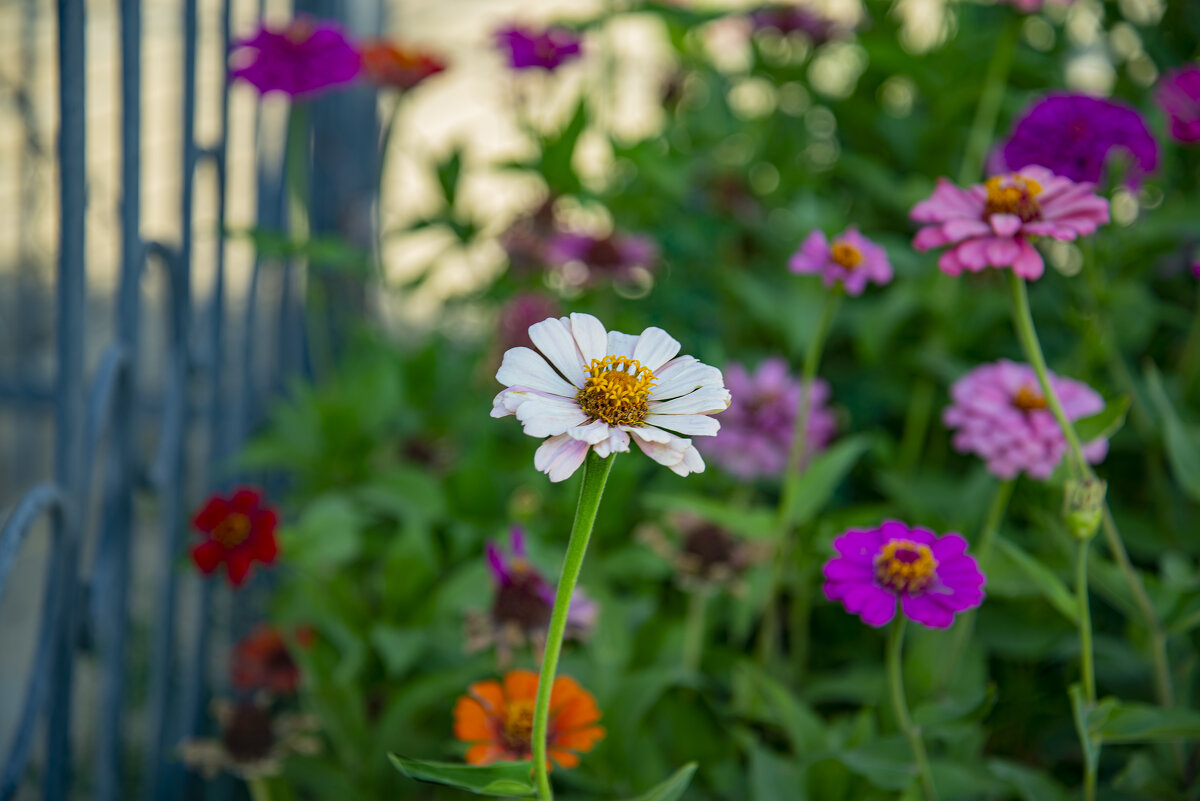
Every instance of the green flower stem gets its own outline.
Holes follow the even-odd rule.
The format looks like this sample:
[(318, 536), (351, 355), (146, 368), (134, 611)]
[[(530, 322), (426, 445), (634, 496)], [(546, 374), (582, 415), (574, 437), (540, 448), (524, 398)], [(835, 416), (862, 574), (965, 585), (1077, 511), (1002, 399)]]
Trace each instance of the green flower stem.
[(689, 672), (697, 672), (700, 668), (705, 640), (706, 630), (706, 615), (709, 597), (709, 591), (705, 589), (698, 589), (689, 593), (687, 615), (685, 622), (684, 636), (682, 650), (682, 663), (685, 670)]
[(590, 448), (583, 467), (583, 475), (577, 508), (558, 584), (544, 651), (535, 703), (531, 750), (534, 764), (535, 781), (539, 801), (551, 801), (553, 797), (547, 770), (547, 743), (548, 721), (551, 693), (566, 628), (570, 604), (583, 562), (596, 517), (598, 508), (614, 457), (601, 458)]
[[(800, 397), (793, 426), (792, 439), (783, 480), (776, 536), (777, 549), (758, 644), (760, 661), (768, 666), (774, 655), (778, 611), (777, 596), (783, 584), (784, 572), (792, 554), (792, 545), (788, 534), (797, 498), (798, 478), (807, 444), (808, 422), (811, 414), (810, 389), (818, 371), (823, 348), (840, 302), (842, 291), (840, 285), (827, 293), (815, 331), (806, 348), (802, 368)], [(793, 632), (799, 634), (803, 644), (793, 638), (798, 651), (806, 652), (808, 620), (794, 620)], [(810, 588), (806, 586), (798, 589), (803, 593), (809, 592)], [(796, 662), (798, 669), (803, 670), (803, 660)]]
[(895, 715), (900, 728), (909, 741), (916, 763), (926, 801), (937, 801), (938, 797), (928, 759), (919, 729), (912, 721), (905, 696), (902, 673), (902, 649), (906, 618), (898, 613), (890, 631), (886, 655), (886, 661), (890, 691)]
[(1179, 372), (1183, 380), (1182, 384), (1185, 398), (1189, 397), (1200, 373), (1200, 289), (1198, 289), (1198, 297), (1195, 312), (1179, 362)]
[[(976, 558), (981, 570), (986, 574), (996, 537), (1017, 480), (1009, 479), (998, 484), (975, 547)], [(972, 609), (965, 613), (956, 625), (949, 653), (945, 663), (939, 685), (939, 693), (948, 690), (957, 672), (959, 662), (972, 634), (977, 609)]]
[(958, 183), (963, 185), (977, 183), (981, 178), (988, 147), (992, 141), (1001, 103), (1003, 99), (1024, 16), (1012, 13), (1008, 18), (996, 42), (967, 142), (960, 170)]
[(252, 801), (271, 801), (272, 798), (268, 783), (266, 778), (261, 776), (246, 780)]
[(1078, 542), (1075, 577), (1081, 651), (1081, 667), (1085, 696), (1090, 706), (1095, 704), (1096, 698), (1096, 686), (1094, 670), (1094, 664), (1088, 583), (1087, 557), (1090, 540), (1081, 538)]

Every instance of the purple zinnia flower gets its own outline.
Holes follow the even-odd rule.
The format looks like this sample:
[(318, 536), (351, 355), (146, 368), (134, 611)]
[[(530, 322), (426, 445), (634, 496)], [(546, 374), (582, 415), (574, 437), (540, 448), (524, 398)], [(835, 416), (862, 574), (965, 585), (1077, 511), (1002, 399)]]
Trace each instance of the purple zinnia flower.
[(505, 350), (515, 347), (535, 347), (527, 330), (534, 324), (550, 317), (559, 317), (561, 312), (559, 305), (552, 297), (536, 292), (521, 292), (512, 296), (501, 309), (497, 326), (497, 336), (500, 346)]
[(652, 271), (657, 265), (658, 249), (653, 240), (644, 236), (616, 233), (598, 237), (579, 233), (560, 233), (546, 243), (543, 255), (547, 262), (561, 269), (572, 263), (584, 265), (587, 274), (580, 283), (594, 283), (605, 278), (621, 283), (636, 281), (638, 270)]
[(1127, 181), (1135, 185), (1141, 176), (1152, 172), (1158, 165), (1158, 146), (1138, 111), (1125, 105), (1108, 100), (1077, 94), (1054, 94), (1045, 97), (1029, 108), (1017, 124), (1003, 149), (1003, 157), (1009, 170), (1020, 170), (1028, 166), (1039, 165), (1076, 182), (1100, 183), (1107, 163), (1115, 151), (1125, 151), (1131, 160)]
[(859, 615), (864, 622), (873, 627), (882, 627), (894, 618), (898, 598), (903, 615), (927, 627), (941, 629), (950, 627), (957, 613), (979, 606), (984, 598), (985, 577), (974, 558), (966, 553), (968, 544), (960, 534), (952, 532), (939, 537), (932, 531), (893, 520), (885, 520), (877, 529), (848, 530), (834, 540), (833, 545), (838, 555), (824, 565), (824, 593), (830, 601), (841, 602), (848, 612)]
[(892, 281), (892, 269), (885, 250), (859, 233), (853, 226), (831, 242), (822, 231), (815, 230), (805, 239), (800, 248), (790, 259), (789, 268), (796, 273), (820, 273), (827, 287), (840, 281), (848, 294), (856, 296), (861, 294), (869, 282), (883, 285)]
[(751, 12), (749, 18), (755, 31), (774, 30), (784, 35), (803, 34), (818, 46), (834, 38), (841, 32), (837, 24), (813, 10), (800, 5), (766, 5)]
[(353, 81), (361, 70), (361, 56), (339, 27), (333, 23), (299, 17), (277, 31), (262, 25), (253, 37), (235, 42), (231, 60), (234, 64), (230, 77), (244, 79), (263, 93), (279, 91), (293, 97), (312, 94), (324, 89)]
[(1171, 120), (1170, 133), (1178, 141), (1189, 144), (1200, 142), (1200, 66), (1188, 65), (1171, 72), (1160, 81), (1155, 94), (1157, 102)]
[[(1023, 472), (1036, 479), (1047, 479), (1061, 462), (1068, 444), (1043, 395), (1034, 369), (1028, 365), (1001, 360), (977, 367), (958, 380), (951, 389), (952, 404), (943, 412), (943, 421), (950, 429), (956, 429), (952, 445), (960, 452), (974, 453), (984, 459), (990, 472), (1002, 479), (1010, 479)], [(1105, 405), (1102, 397), (1084, 383), (1050, 374), (1051, 383), (1068, 419), (1073, 421), (1101, 412)], [(1092, 464), (1102, 461), (1107, 452), (1107, 440), (1099, 439), (1085, 444), (1084, 455)]]
[(570, 30), (559, 27), (553, 27), (540, 31), (521, 26), (514, 25), (499, 30), (495, 35), (497, 42), (507, 49), (511, 67), (518, 70), (537, 68), (553, 71), (564, 63), (580, 56), (582, 50), (580, 37)]
[[(550, 619), (555, 593), (554, 589), (527, 558), (523, 531), (518, 525), (510, 528), (509, 548), (511, 556), (507, 557), (495, 543), (489, 542), (486, 547), (486, 560), (497, 587), (490, 615), (498, 628), (516, 627), (523, 634), (535, 640), (544, 637)], [(571, 602), (568, 617), (568, 636), (582, 638), (593, 628), (599, 608), (582, 590), (577, 589)]]
[[(801, 390), (801, 382), (789, 375), (786, 361), (779, 358), (770, 358), (763, 361), (752, 375), (742, 364), (732, 363), (723, 368), (727, 386), (733, 398), (729, 407), (722, 415), (722, 426), (716, 437), (698, 442), (701, 452), (734, 476), (744, 480), (781, 475), (786, 467)], [(806, 447), (803, 464), (826, 447), (836, 432), (836, 419), (827, 405), (831, 392), (826, 381), (815, 379), (809, 401)]]

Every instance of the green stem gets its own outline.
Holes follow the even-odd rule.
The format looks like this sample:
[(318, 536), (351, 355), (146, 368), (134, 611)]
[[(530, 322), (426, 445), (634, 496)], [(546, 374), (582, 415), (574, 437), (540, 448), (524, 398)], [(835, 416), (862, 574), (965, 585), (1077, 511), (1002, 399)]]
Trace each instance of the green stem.
[(1179, 365), (1179, 371), (1182, 378), (1183, 393), (1185, 398), (1190, 397), (1192, 389), (1200, 372), (1200, 297), (1198, 297), (1195, 314), (1187, 336), (1186, 343), (1181, 353)]
[(246, 780), (252, 801), (271, 801), (271, 793), (266, 778), (260, 776)]
[(906, 413), (897, 462), (899, 474), (907, 476), (915, 470), (920, 460), (934, 408), (936, 385), (927, 377), (921, 377), (915, 381), (909, 394), (909, 401)]
[[(975, 549), (977, 561), (981, 570), (986, 572), (997, 535), (1015, 485), (1015, 479), (1011, 479), (998, 484), (981, 530)], [(977, 610), (973, 609), (963, 615), (963, 619), (956, 625), (950, 651), (945, 663), (939, 683), (939, 693), (948, 689), (956, 675), (959, 662), (972, 634)]]
[(612, 466), (613, 457), (601, 458), (590, 448), (584, 464), (579, 499), (556, 593), (542, 662), (535, 704), (531, 748), (534, 765), (535, 780), (539, 801), (551, 801), (553, 797), (547, 770), (547, 736), (551, 692), (564, 637), (571, 600), (578, 579), (605, 485)]
[(938, 797), (928, 759), (920, 732), (910, 717), (904, 690), (902, 672), (902, 649), (906, 618), (902, 614), (898, 614), (891, 628), (886, 653), (886, 663), (893, 706), (898, 725), (908, 740), (912, 749), (926, 801), (937, 801)]
[[(827, 293), (815, 331), (806, 348), (802, 368), (800, 397), (793, 425), (792, 438), (783, 480), (776, 535), (776, 557), (771, 576), (766, 606), (758, 643), (759, 659), (767, 667), (774, 656), (778, 612), (777, 597), (782, 586), (785, 568), (793, 553), (788, 535), (794, 509), (804, 455), (807, 448), (808, 423), (811, 411), (810, 394), (818, 370), (823, 349), (841, 298), (840, 286)], [(803, 587), (799, 592), (807, 592), (809, 588)], [(796, 620), (796, 631), (802, 623)], [(803, 626), (807, 635), (807, 620)]]
[[(1089, 709), (1094, 708), (1096, 701), (1096, 690), (1088, 582), (1087, 556), (1090, 540), (1081, 538), (1077, 543), (1076, 576), (1076, 598), (1079, 626), (1081, 670), (1085, 697)], [(1095, 797), (1098, 760), (1084, 759), (1084, 801), (1092, 801)], [(1080, 733), (1081, 739), (1091, 736), (1085, 731)], [(1085, 740), (1081, 744), (1085, 750), (1090, 746)]]
[(682, 650), (682, 663), (685, 670), (690, 673), (697, 672), (701, 666), (706, 630), (706, 616), (709, 592), (705, 589), (696, 589), (689, 594), (687, 613)]
[(1005, 25), (997, 39), (967, 142), (959, 174), (959, 184), (972, 184), (980, 181), (988, 147), (993, 137), (1000, 107), (1007, 85), (1007, 80), (1019, 38), (1023, 15), (1009, 14)]

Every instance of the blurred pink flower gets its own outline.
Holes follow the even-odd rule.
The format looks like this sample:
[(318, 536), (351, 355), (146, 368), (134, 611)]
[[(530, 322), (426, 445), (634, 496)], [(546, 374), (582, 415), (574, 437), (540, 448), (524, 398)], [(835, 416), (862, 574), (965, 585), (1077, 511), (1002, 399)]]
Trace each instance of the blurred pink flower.
[(892, 280), (892, 269), (885, 250), (859, 233), (853, 226), (831, 242), (822, 231), (815, 230), (805, 239), (800, 248), (790, 259), (789, 266), (792, 272), (806, 274), (822, 274), (826, 287), (841, 282), (848, 294), (856, 296), (861, 294), (869, 282), (884, 285)]
[[(723, 370), (733, 400), (722, 416), (722, 424), (717, 436), (697, 443), (702, 453), (732, 475), (744, 480), (781, 475), (786, 467), (801, 390), (800, 381), (789, 375), (787, 364), (782, 358), (770, 358), (763, 361), (752, 374), (740, 363), (731, 363)], [(830, 395), (828, 383), (816, 378), (811, 396), (804, 463), (827, 446), (836, 432), (836, 419), (827, 405)]]
[(964, 270), (978, 272), (987, 267), (1011, 267), (1016, 274), (1032, 281), (1044, 273), (1044, 261), (1032, 243), (1035, 236), (1046, 236), (1063, 241), (1074, 241), (1078, 236), (1092, 234), (1099, 225), (1109, 221), (1108, 201), (1094, 194), (1091, 183), (1076, 183), (1036, 165), (1008, 175), (991, 177), (985, 184), (975, 184), (963, 190), (942, 177), (930, 198), (918, 203), (911, 212), (912, 220), (928, 224), (917, 232), (912, 244), (920, 251), (950, 245), (939, 259), (939, 267), (949, 275), (958, 275)]
[(247, 80), (262, 93), (278, 91), (294, 97), (311, 95), (325, 89), (353, 81), (361, 70), (361, 55), (336, 24), (299, 16), (282, 29), (269, 29), (264, 23), (253, 36), (233, 43), (230, 78)]
[(1159, 83), (1155, 94), (1157, 102), (1170, 119), (1170, 130), (1172, 137), (1183, 143), (1191, 144), (1200, 142), (1200, 66), (1189, 64), (1167, 74)]
[[(1035, 371), (1028, 365), (1002, 360), (977, 367), (955, 382), (951, 390), (952, 404), (943, 413), (943, 422), (954, 431), (953, 446), (960, 452), (973, 453), (984, 459), (990, 472), (1006, 481), (1023, 472), (1035, 479), (1047, 479), (1061, 462), (1068, 445), (1042, 393)], [(1101, 412), (1105, 405), (1101, 396), (1084, 383), (1052, 375), (1051, 382), (1069, 420), (1073, 421)], [(1107, 452), (1108, 440), (1098, 439), (1085, 444), (1084, 455), (1092, 464), (1102, 461)]]
[(560, 269), (572, 263), (582, 264), (587, 270), (586, 282), (590, 284), (606, 279), (621, 283), (629, 283), (635, 280), (639, 269), (652, 272), (657, 265), (658, 249), (653, 240), (645, 236), (615, 233), (599, 237), (578, 233), (559, 233), (546, 243), (543, 255), (548, 263)]
[(532, 325), (545, 319), (560, 316), (560, 307), (553, 297), (537, 292), (521, 292), (512, 296), (501, 309), (497, 327), (497, 336), (500, 346), (505, 350), (515, 347), (534, 347), (533, 342), (529, 335), (528, 330)]
[(510, 66), (518, 70), (538, 68), (553, 71), (566, 62), (579, 57), (582, 51), (582, 42), (579, 36), (566, 28), (552, 27), (539, 31), (525, 26), (511, 25), (498, 31), (495, 35), (496, 41), (507, 50)]

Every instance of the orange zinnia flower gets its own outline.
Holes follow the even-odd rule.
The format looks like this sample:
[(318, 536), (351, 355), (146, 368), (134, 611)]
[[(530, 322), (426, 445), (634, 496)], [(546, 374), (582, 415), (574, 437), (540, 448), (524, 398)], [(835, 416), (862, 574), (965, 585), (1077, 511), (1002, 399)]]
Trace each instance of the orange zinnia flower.
[(394, 87), (403, 91), (410, 90), (427, 78), (444, 70), (446, 66), (442, 60), (428, 53), (401, 48), (384, 40), (375, 40), (362, 43), (359, 49), (362, 60), (362, 71), (367, 78), (378, 85)]
[[(471, 744), (464, 759), (471, 764), (484, 765), (499, 761), (519, 761), (531, 758), (531, 741), (538, 674), (527, 670), (515, 670), (505, 675), (503, 682), (491, 680), (471, 684), (467, 695), (460, 696), (455, 707), (455, 736), (461, 741)], [(563, 676), (556, 679), (552, 688), (547, 741), (548, 756), (564, 768), (572, 768), (580, 762), (577, 752), (588, 752), (605, 734), (603, 727), (595, 725), (600, 718), (593, 696), (581, 688), (573, 678)]]

